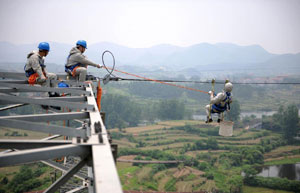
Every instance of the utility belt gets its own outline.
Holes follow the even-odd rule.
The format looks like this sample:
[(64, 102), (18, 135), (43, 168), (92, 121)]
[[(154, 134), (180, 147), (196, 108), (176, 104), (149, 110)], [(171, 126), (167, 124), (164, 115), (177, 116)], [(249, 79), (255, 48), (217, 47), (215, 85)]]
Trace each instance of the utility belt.
[[(24, 67), (25, 74), (27, 78), (36, 73), (33, 69), (34, 68), (27, 69), (29, 70), (25, 70), (26, 68), (26, 63)], [(40, 65), (42, 69), (46, 67), (45, 65), (40, 63)]]
[[(220, 113), (226, 111), (228, 108), (230, 111), (230, 105), (229, 100), (231, 100), (231, 94), (226, 92), (226, 97), (222, 102), (226, 104), (223, 106), (221, 106), (221, 103), (217, 104), (213, 104), (211, 108), (211, 113)], [(216, 93), (214, 93), (214, 96), (216, 96)]]
[[(30, 69), (25, 71), (25, 74), (27, 78), (36, 73), (31, 67)], [(25, 67), (24, 66), (24, 68), (25, 68)]]
[(65, 72), (73, 76), (74, 78), (76, 71), (76, 69), (80, 67), (85, 67), (81, 64), (80, 63), (70, 66), (65, 66)]
[(76, 68), (81, 67), (81, 64), (80, 63), (70, 66), (65, 66), (65, 72), (72, 75), (73, 76), (75, 76)]
[(227, 110), (227, 104), (226, 102), (225, 106), (221, 106), (219, 103), (218, 105), (214, 104), (212, 106), (211, 112), (214, 113), (219, 113), (223, 112)]

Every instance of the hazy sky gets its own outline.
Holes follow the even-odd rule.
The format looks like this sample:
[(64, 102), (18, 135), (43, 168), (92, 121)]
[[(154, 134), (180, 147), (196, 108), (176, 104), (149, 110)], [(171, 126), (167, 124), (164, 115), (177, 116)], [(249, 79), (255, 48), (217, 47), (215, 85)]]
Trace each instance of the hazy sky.
[(44, 1), (38, 0), (0, 0), (0, 41), (8, 41), (16, 44), (31, 43), (42, 41), (49, 41), (73, 44), (79, 39), (87, 40), (89, 44), (106, 41), (115, 43), (130, 47), (148, 47), (158, 44), (169, 44), (181, 46), (187, 46), (205, 42), (209, 43), (228, 42), (243, 45), (259, 44), (272, 53), (300, 53), (300, 0), (48, 0)]

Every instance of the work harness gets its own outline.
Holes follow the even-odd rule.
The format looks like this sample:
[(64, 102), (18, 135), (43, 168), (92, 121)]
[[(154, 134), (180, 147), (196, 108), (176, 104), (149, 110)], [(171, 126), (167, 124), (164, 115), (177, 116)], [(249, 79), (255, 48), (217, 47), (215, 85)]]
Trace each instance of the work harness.
[[(32, 75), (36, 73), (33, 69), (32, 67), (27, 70), (26, 69), (27, 62), (24, 67), (24, 69), (26, 77), (30, 77)], [(39, 63), (42, 69), (46, 67), (46, 65), (44, 65), (39, 59)], [(32, 54), (27, 58), (29, 58), (34, 54)]]
[(67, 66), (68, 61), (69, 59), (72, 54), (69, 54), (69, 55), (66, 60), (65, 68), (65, 72), (72, 75), (73, 74), (73, 70), (78, 67), (82, 67), (85, 66), (80, 63), (74, 64), (76, 65)]
[[(230, 106), (231, 94), (230, 92), (226, 92), (226, 96), (225, 99), (224, 99), (218, 104), (213, 104), (211, 109), (211, 113), (220, 113), (226, 111), (228, 108), (230, 111)], [(222, 104), (224, 104), (225, 103), (224, 107)]]

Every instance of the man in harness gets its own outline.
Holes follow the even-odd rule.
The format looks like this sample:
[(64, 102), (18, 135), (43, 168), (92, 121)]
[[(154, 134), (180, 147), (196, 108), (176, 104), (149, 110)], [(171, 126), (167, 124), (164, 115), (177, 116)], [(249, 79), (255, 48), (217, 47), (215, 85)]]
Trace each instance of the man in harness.
[(78, 40), (75, 47), (72, 48), (67, 59), (67, 61), (65, 67), (65, 72), (74, 77), (78, 77), (78, 80), (82, 82), (86, 80), (87, 71), (87, 67), (88, 65), (93, 66), (98, 68), (102, 68), (100, 64), (96, 64), (86, 58), (85, 54), (84, 56), (83, 54), (87, 48), (87, 44), (85, 40)]
[(27, 61), (24, 67), (25, 74), (28, 79), (28, 83), (32, 85), (36, 84), (45, 85), (47, 77), (48, 78), (52, 80), (57, 79), (57, 78), (56, 74), (52, 73), (48, 73), (46, 69), (46, 65), (44, 63), (44, 59), (48, 54), (50, 50), (50, 48), (49, 43), (45, 42), (42, 42), (38, 44), (39, 51), (34, 51), (30, 52), (27, 56)]
[(220, 123), (222, 121), (223, 117), (221, 119), (221, 113), (223, 113), (225, 111), (229, 111), (230, 109), (230, 103), (232, 103), (232, 96), (231, 92), (233, 88), (233, 87), (232, 83), (228, 82), (226, 82), (223, 90), (215, 96), (215, 94), (213, 91), (209, 91), (210, 97), (210, 104), (205, 107), (206, 108), (207, 118), (206, 123), (209, 123), (213, 121), (211, 115), (211, 113), (218, 113), (218, 123)]

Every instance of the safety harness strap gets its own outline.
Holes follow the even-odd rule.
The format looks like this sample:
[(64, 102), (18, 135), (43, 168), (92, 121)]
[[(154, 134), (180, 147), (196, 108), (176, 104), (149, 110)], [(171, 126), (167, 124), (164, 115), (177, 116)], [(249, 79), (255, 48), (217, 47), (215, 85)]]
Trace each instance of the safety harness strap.
[(76, 69), (79, 67), (84, 66), (80, 63), (78, 63), (74, 65), (68, 66), (67, 65), (68, 61), (70, 57), (70, 56), (74, 53), (70, 54), (69, 55), (67, 58), (65, 68), (65, 72), (72, 75), (74, 78), (76, 71)]
[[(24, 69), (26, 77), (28, 78), (32, 75), (36, 73), (33, 69), (34, 68), (31, 68), (27, 70), (25, 70), (26, 68), (26, 63), (24, 66)], [(39, 63), (41, 67), (41, 68), (45, 68), (47, 66), (42, 63), (41, 62), (40, 60)], [(30, 58), (33, 54), (32, 54), (28, 57)]]

